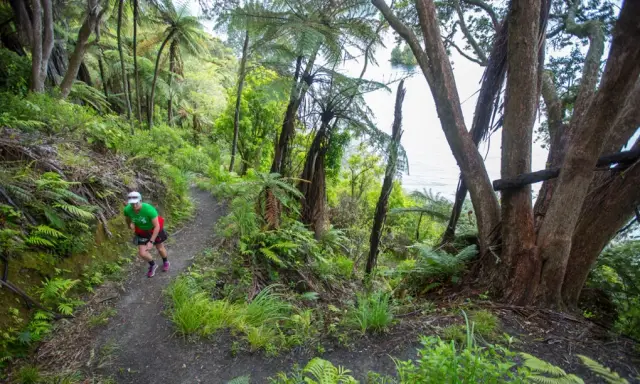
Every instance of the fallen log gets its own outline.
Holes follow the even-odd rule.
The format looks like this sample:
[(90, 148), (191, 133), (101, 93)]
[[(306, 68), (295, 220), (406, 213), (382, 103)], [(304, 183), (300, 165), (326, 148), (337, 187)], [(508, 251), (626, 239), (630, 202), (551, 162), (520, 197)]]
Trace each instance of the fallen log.
[[(512, 178), (504, 179), (498, 179), (493, 181), (493, 190), (498, 191), (516, 188), (520, 188), (527, 185), (559, 177), (560, 172), (560, 168), (552, 168), (529, 173), (518, 175)], [(602, 168), (607, 168), (614, 164), (618, 164), (625, 166), (630, 164), (640, 159), (640, 147), (629, 151), (624, 151), (613, 154), (603, 156), (598, 159), (596, 166), (596, 170), (602, 170)]]

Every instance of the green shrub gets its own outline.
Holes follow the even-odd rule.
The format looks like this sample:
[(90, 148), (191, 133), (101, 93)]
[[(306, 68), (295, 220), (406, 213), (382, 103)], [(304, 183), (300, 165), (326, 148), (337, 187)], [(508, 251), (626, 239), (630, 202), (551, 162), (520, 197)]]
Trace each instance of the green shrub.
[(18, 382), (22, 384), (36, 384), (40, 382), (42, 378), (39, 370), (36, 366), (30, 365), (25, 366), (21, 367), (17, 374)]
[(485, 349), (477, 348), (472, 345), (461, 350), (457, 349), (454, 342), (445, 342), (438, 338), (428, 337), (422, 337), (421, 342), (423, 347), (418, 350), (418, 360), (401, 361), (396, 360), (396, 368), (401, 383), (413, 384), (442, 383), (500, 383), (504, 382), (525, 383), (524, 377), (514, 369), (515, 363), (499, 351), (491, 348)]
[(348, 257), (341, 255), (339, 255), (332, 260), (336, 270), (336, 273), (341, 277), (345, 279), (351, 279), (352, 275), (353, 275), (354, 261)]
[(243, 322), (254, 327), (259, 327), (268, 324), (273, 324), (277, 321), (287, 319), (291, 310), (291, 305), (283, 300), (282, 295), (274, 292), (275, 286), (268, 286), (261, 291), (246, 307), (244, 311)]
[(615, 327), (622, 333), (640, 339), (640, 240), (631, 240), (615, 244), (605, 249), (600, 256), (589, 276), (587, 285), (596, 288), (604, 290), (611, 298), (618, 310), (618, 319)]
[(349, 309), (347, 315), (347, 323), (353, 328), (357, 329), (363, 334), (369, 331), (379, 332), (383, 331), (390, 326), (393, 320), (394, 309), (390, 300), (390, 294), (377, 291), (371, 294), (358, 294), (356, 304)]
[(476, 334), (485, 338), (490, 339), (495, 336), (499, 326), (499, 320), (494, 314), (487, 310), (479, 310), (471, 313), (471, 320), (474, 326), (474, 330)]
[(0, 91), (8, 91), (14, 94), (23, 95), (27, 93), (29, 83), (31, 62), (27, 56), (20, 56), (14, 52), (4, 48), (0, 48)]

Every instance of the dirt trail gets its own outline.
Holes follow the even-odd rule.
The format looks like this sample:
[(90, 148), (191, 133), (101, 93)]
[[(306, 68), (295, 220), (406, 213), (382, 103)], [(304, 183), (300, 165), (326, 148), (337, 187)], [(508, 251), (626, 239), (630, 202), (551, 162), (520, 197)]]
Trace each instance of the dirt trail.
[[(196, 215), (194, 220), (172, 238), (172, 242), (167, 246), (172, 266), (170, 273), (157, 272), (154, 278), (148, 279), (143, 275), (147, 268), (140, 263), (136, 265), (138, 270), (126, 286), (126, 291), (116, 304), (117, 314), (97, 336), (95, 351), (103, 350), (105, 345), (113, 351), (110, 357), (111, 363), (106, 367), (98, 369), (98, 373), (111, 376), (119, 383), (177, 383), (224, 383), (236, 377), (249, 374), (253, 383), (268, 383), (267, 378), (281, 371), (288, 371), (293, 363), (305, 364), (311, 356), (300, 351), (293, 351), (276, 358), (267, 358), (261, 353), (240, 352), (236, 357), (231, 353), (233, 340), (228, 334), (219, 334), (212, 340), (188, 341), (177, 335), (171, 323), (164, 313), (166, 301), (162, 291), (175, 277), (189, 265), (193, 257), (211, 245), (213, 239), (215, 222), (221, 215), (221, 208), (209, 193), (193, 189), (192, 194), (196, 204)], [(401, 332), (379, 338), (361, 340), (353, 351), (336, 350), (325, 353), (323, 358), (351, 369), (356, 377), (364, 379), (367, 371), (372, 370), (383, 373), (393, 373), (394, 367), (389, 355), (406, 359), (415, 356), (415, 343), (409, 342)]]

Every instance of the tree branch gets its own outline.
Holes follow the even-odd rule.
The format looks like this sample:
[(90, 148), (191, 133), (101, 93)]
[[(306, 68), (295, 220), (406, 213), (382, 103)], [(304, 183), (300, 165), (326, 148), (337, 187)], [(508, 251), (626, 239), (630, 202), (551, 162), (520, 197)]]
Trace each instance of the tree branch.
[(386, 3), (385, 0), (371, 0), (371, 2), (383, 15), (393, 29), (407, 42), (413, 53), (430, 86), (434, 83), (433, 75), (430, 68), (428, 56), (422, 48), (417, 37), (412, 30), (403, 23), (393, 12)]
[(548, 71), (544, 71), (542, 75), (542, 94), (544, 102), (546, 106), (550, 138), (553, 138), (562, 124), (563, 117), (562, 104), (558, 96), (557, 90), (552, 78), (551, 79), (552, 74)]
[(636, 131), (640, 124), (640, 95), (640, 79), (637, 79), (634, 89), (626, 101), (625, 106), (611, 132), (606, 145), (604, 147), (602, 153), (612, 153), (620, 150), (628, 141)]
[(481, 0), (461, 0), (465, 3), (470, 5), (474, 5), (484, 10), (488, 14), (492, 21), (495, 30), (498, 30), (500, 25), (499, 18), (494, 9), (488, 4)]
[(476, 63), (480, 65), (481, 66), (486, 66), (488, 62), (484, 62), (480, 60), (482, 59), (477, 59), (470, 56), (460, 49), (451, 39), (447, 38), (445, 38), (445, 42), (449, 45), (453, 47), (457, 50), (459, 54), (468, 60)]
[[(498, 191), (515, 188), (519, 188), (526, 185), (559, 177), (560, 172), (560, 168), (552, 168), (518, 175), (512, 178), (497, 179), (493, 181), (493, 187), (495, 191)], [(598, 159), (596, 164), (596, 168), (605, 168), (607, 171), (612, 164), (620, 164), (622, 168), (626, 167), (640, 159), (640, 148), (629, 151), (625, 151), (603, 156)]]
[(604, 42), (605, 38), (602, 23), (597, 20), (591, 20), (581, 24), (576, 24), (576, 14), (578, 7), (582, 2), (579, 0), (574, 0), (570, 6), (564, 21), (566, 32), (580, 38), (588, 38), (590, 42), (583, 69), (582, 76), (576, 102), (575, 111), (583, 110), (581, 107), (587, 102), (595, 92), (600, 66), (600, 61), (604, 53)]
[[(469, 30), (465, 22), (463, 12), (459, 0), (455, 0), (454, 3), (459, 19), (459, 24), (464, 35), (478, 57), (480, 62), (483, 63), (482, 66), (486, 66), (487, 58), (485, 52), (481, 49), (479, 45)], [(465, 57), (469, 56), (464, 55)], [(472, 60), (476, 62), (478, 61)]]

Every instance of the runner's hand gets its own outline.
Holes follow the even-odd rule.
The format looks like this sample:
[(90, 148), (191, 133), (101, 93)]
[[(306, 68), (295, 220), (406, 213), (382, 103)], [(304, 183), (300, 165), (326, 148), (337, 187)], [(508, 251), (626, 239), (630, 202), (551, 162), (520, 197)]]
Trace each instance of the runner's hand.
[(149, 241), (147, 244), (147, 250), (151, 250), (153, 247), (154, 246), (153, 242)]
[(135, 231), (135, 225), (134, 223), (130, 223), (129, 226), (131, 230)]

